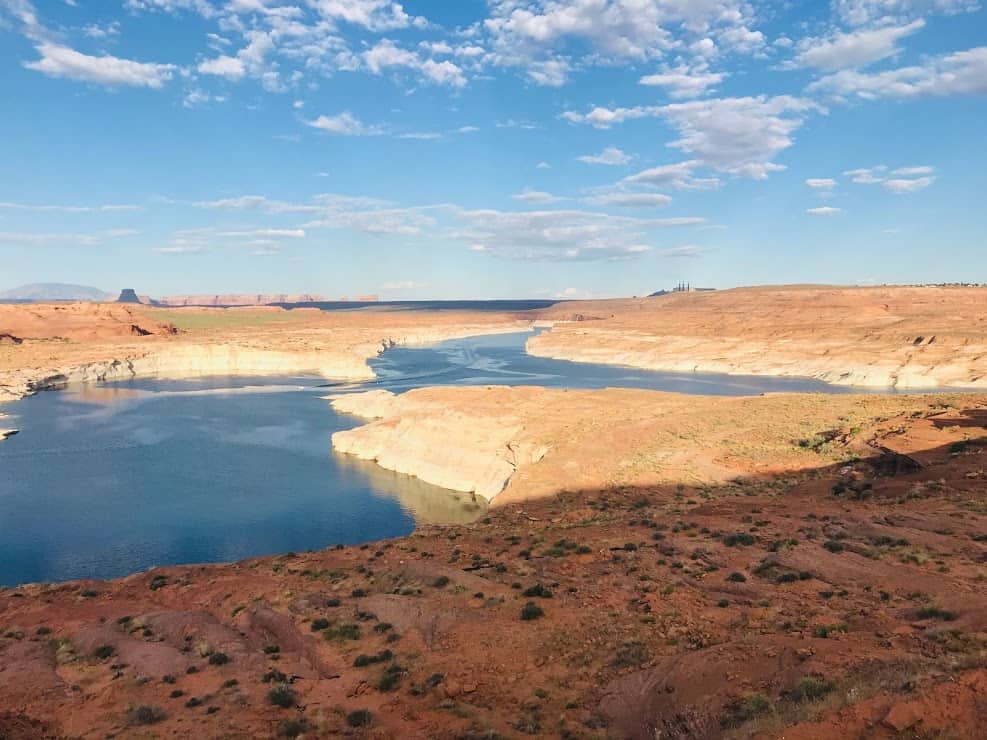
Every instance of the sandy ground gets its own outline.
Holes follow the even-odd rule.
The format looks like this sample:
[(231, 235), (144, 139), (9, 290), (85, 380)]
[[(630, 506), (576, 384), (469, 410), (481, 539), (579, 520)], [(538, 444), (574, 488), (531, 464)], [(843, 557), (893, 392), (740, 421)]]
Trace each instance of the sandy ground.
[(802, 286), (782, 286), (668, 295), (654, 298), (562, 303), (539, 313), (546, 318), (569, 321), (529, 341), (528, 350), (533, 354), (561, 359), (621, 364), (659, 370), (812, 377), (844, 385), (928, 388), (951, 386), (987, 387), (987, 288), (837, 288)]

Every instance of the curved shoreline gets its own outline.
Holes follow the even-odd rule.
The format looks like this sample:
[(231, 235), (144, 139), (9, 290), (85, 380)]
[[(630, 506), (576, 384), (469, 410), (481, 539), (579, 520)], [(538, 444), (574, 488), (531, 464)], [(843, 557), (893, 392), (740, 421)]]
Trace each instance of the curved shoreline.
[(356, 381), (372, 380), (377, 377), (367, 361), (392, 347), (424, 345), (473, 336), (530, 331), (531, 321), (520, 321), (516, 323), (488, 325), (464, 325), (452, 328), (428, 327), (418, 330), (386, 333), (380, 340), (359, 342), (354, 345), (328, 350), (289, 351), (258, 348), (246, 345), (222, 343), (189, 343), (142, 354), (129, 352), (120, 357), (54, 368), (12, 371), (0, 376), (0, 403), (16, 401), (44, 390), (54, 390), (80, 383), (109, 382), (141, 377), (157, 377), (174, 379), (219, 376), (270, 376), (312, 373), (329, 380)]

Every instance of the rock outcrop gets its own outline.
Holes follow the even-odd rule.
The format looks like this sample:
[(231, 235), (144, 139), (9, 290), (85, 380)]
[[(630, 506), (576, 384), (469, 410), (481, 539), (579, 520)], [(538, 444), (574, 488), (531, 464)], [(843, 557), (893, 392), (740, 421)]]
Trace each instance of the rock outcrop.
[[(749, 473), (801, 468), (820, 464), (812, 439), (821, 428), (844, 434), (873, 418), (900, 415), (928, 407), (929, 399), (921, 396), (790, 394), (732, 398), (703, 397), (627, 389), (587, 391), (521, 387), (425, 387), (397, 395), (382, 391), (330, 396), (334, 409), (372, 420), (368, 424), (332, 434), (333, 449), (446, 488), (473, 493), (497, 504), (552, 495), (560, 491), (687, 482), (695, 485), (721, 483)], [(971, 402), (968, 396), (943, 396), (941, 401), (960, 399)], [(909, 449), (894, 449), (895, 455), (909, 455)]]
[(141, 304), (141, 301), (135, 290), (128, 288), (124, 288), (117, 299), (118, 304), (119, 303)]
[[(562, 303), (541, 312), (541, 316), (571, 323), (558, 323), (553, 330), (529, 339), (526, 350), (533, 355), (573, 361), (615, 364), (668, 372), (697, 372), (804, 377), (847, 386), (912, 388), (987, 387), (987, 288), (834, 288), (790, 286), (671, 294), (656, 298)], [(573, 311), (594, 319), (571, 322)]]

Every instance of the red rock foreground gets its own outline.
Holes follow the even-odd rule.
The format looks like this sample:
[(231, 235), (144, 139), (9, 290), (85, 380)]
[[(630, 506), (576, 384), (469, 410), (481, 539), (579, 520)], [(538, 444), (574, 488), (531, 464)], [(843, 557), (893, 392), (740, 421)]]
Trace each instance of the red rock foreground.
[[(880, 414), (849, 427), (820, 424), (815, 435), (790, 441), (801, 453), (818, 455), (818, 465), (704, 485), (625, 486), (579, 491), (498, 508), (473, 526), (422, 529), (407, 538), (371, 545), (248, 560), (239, 564), (164, 568), (116, 581), (27, 586), (0, 591), (0, 737), (306, 737), (483, 738), (532, 736), (578, 738), (841, 737), (980, 738), (987, 723), (987, 496), (987, 398), (889, 400)], [(758, 433), (747, 430), (747, 443), (730, 452), (736, 462), (748, 448), (758, 455)], [(700, 406), (711, 430), (719, 424), (713, 399)]]

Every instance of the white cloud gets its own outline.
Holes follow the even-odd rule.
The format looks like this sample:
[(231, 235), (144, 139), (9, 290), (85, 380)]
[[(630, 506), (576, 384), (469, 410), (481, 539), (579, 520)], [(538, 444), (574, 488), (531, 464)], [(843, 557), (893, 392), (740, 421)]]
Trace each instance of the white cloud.
[(831, 178), (810, 178), (805, 180), (806, 185), (814, 190), (829, 191), (835, 188), (837, 184), (836, 180)]
[(361, 136), (382, 134), (382, 130), (377, 126), (367, 126), (360, 121), (347, 110), (334, 116), (320, 115), (317, 119), (304, 121), (308, 126), (336, 135)]
[(536, 166), (537, 169), (550, 169), (551, 165), (547, 162), (541, 161)]
[(467, 83), (466, 79), (461, 68), (452, 62), (446, 60), (439, 62), (429, 59), (423, 62), (420, 67), (421, 73), (429, 80), (440, 85), (445, 85), (458, 88), (464, 87)]
[(675, 258), (697, 258), (709, 252), (709, 248), (698, 245), (684, 245), (676, 247), (660, 250), (657, 254), (662, 257)]
[(118, 36), (122, 27), (118, 21), (114, 21), (103, 26), (97, 23), (89, 24), (82, 29), (84, 35), (90, 38), (99, 39), (106, 39)]
[(62, 247), (95, 246), (100, 243), (99, 237), (93, 234), (71, 233), (23, 232), (0, 232), (0, 246), (31, 247)]
[(810, 84), (806, 89), (810, 92), (826, 94), (839, 98), (856, 97), (867, 100), (875, 100), (885, 98), (909, 98), (983, 94), (987, 93), (987, 45), (930, 59), (923, 64), (871, 73), (843, 70), (824, 77)]
[(557, 202), (561, 198), (548, 192), (526, 189), (512, 196), (515, 199), (530, 203), (546, 203)]
[(107, 204), (92, 206), (78, 206), (43, 204), (27, 204), (11, 202), (0, 202), (0, 209), (40, 212), (81, 213), (137, 211), (145, 210), (143, 206), (130, 204)]
[(704, 94), (711, 88), (717, 85), (726, 77), (726, 73), (716, 73), (703, 69), (693, 69), (685, 66), (681, 66), (656, 74), (647, 75), (640, 78), (639, 84), (649, 86), (658, 86), (666, 89), (670, 97), (677, 99), (698, 97)]
[(629, 163), (634, 158), (627, 154), (620, 149), (615, 147), (606, 147), (603, 151), (594, 155), (583, 155), (576, 158), (579, 161), (588, 164), (596, 165), (619, 166)]
[(217, 236), (233, 238), (265, 239), (284, 238), (305, 238), (305, 231), (301, 229), (257, 228), (248, 230), (217, 232)]
[(900, 194), (912, 193), (924, 189), (932, 184), (936, 178), (932, 176), (935, 170), (929, 166), (910, 166), (897, 168), (889, 172), (896, 177), (886, 177), (890, 169), (885, 165), (879, 165), (869, 168), (861, 168), (845, 171), (844, 175), (851, 177), (852, 181), (859, 184), (878, 184), (891, 193)]
[(861, 168), (844, 171), (843, 175), (851, 177), (853, 183), (864, 184), (874, 184), (882, 182), (884, 178), (883, 174), (888, 168), (884, 165), (879, 165), (872, 168)]
[(950, 14), (973, 11), (979, 7), (978, 0), (833, 0), (834, 7), (839, 15), (846, 23), (856, 26), (885, 21), (898, 22), (924, 16), (934, 12)]
[(102, 56), (91, 56), (62, 45), (43, 41), (36, 47), (42, 59), (24, 64), (26, 68), (41, 72), (49, 76), (95, 83), (108, 86), (132, 86), (159, 89), (171, 78), (178, 67), (170, 64), (144, 63), (108, 55)]
[(934, 182), (935, 178), (931, 177), (922, 177), (911, 179), (888, 179), (881, 182), (881, 186), (890, 192), (897, 194), (903, 194), (916, 192), (929, 186)]
[(246, 69), (244, 63), (240, 58), (223, 55), (216, 58), (203, 61), (197, 67), (199, 73), (220, 76), (232, 81), (237, 81), (243, 78), (246, 74)]
[(419, 289), (426, 286), (422, 283), (412, 280), (393, 280), (381, 284), (378, 289), (385, 292), (398, 291), (403, 291)]
[(838, 215), (843, 212), (843, 209), (829, 206), (823, 206), (807, 209), (806, 213), (810, 215), (826, 217)]
[(663, 165), (647, 169), (625, 178), (622, 183), (626, 185), (642, 185), (660, 187), (670, 187), (680, 190), (697, 190), (716, 189), (720, 183), (718, 178), (693, 178), (693, 173), (702, 163), (697, 160), (686, 160), (678, 163)]
[(412, 66), (417, 64), (418, 58), (416, 54), (408, 50), (400, 48), (392, 40), (384, 39), (368, 50), (364, 52), (362, 56), (367, 67), (373, 74), (379, 74), (389, 67)]
[(762, 96), (755, 97), (710, 99), (659, 106), (608, 109), (596, 107), (586, 114), (567, 112), (562, 117), (576, 123), (587, 123), (598, 128), (606, 128), (630, 119), (653, 117), (662, 117), (679, 130), (680, 138), (668, 145), (696, 156), (698, 164), (719, 171), (755, 179), (765, 179), (770, 172), (785, 168), (771, 161), (776, 155), (793, 144), (791, 134), (801, 126), (807, 113), (818, 108), (811, 100), (782, 95), (773, 97)]
[(549, 60), (530, 62), (526, 69), (526, 73), (530, 80), (541, 86), (552, 87), (561, 87), (567, 82), (571, 64), (565, 59), (551, 59)]
[(897, 42), (923, 28), (926, 24), (922, 19), (902, 26), (888, 26), (845, 33), (837, 33), (828, 37), (803, 39), (798, 45), (798, 52), (792, 64), (798, 66), (830, 70), (861, 67), (897, 54), (902, 50), (898, 47)]
[(465, 87), (467, 81), (462, 68), (448, 60), (437, 61), (432, 59), (423, 59), (415, 52), (399, 47), (392, 40), (384, 39), (363, 53), (362, 57), (368, 69), (374, 74), (380, 74), (390, 68), (406, 68), (418, 72), (427, 82), (458, 88)]
[(584, 202), (594, 205), (603, 206), (612, 206), (626, 208), (654, 208), (667, 206), (672, 200), (669, 196), (657, 193), (629, 192), (612, 192), (584, 198)]
[(467, 244), (469, 249), (505, 259), (534, 260), (608, 260), (638, 257), (652, 250), (648, 234), (651, 229), (702, 224), (703, 218), (641, 219), (577, 210), (551, 210), (520, 212), (507, 212), (487, 209), (458, 212), (465, 225), (463, 229), (452, 234)]
[(427, 21), (424, 17), (411, 16), (404, 9), (401, 3), (390, 0), (308, 0), (310, 4), (325, 18), (332, 21), (340, 21), (359, 26), (371, 31), (387, 31), (407, 28), (412, 26), (420, 28), (427, 26)]
[(444, 135), (436, 132), (409, 132), (405, 133), (397, 134), (397, 138), (402, 139), (412, 140), (435, 141), (444, 139)]

